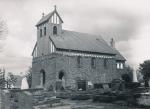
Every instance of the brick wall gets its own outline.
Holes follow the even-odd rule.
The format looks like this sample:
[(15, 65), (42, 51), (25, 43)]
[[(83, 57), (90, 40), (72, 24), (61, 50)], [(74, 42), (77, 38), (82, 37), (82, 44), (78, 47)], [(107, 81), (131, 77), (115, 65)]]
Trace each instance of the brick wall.
[(93, 83), (109, 83), (113, 78), (114, 80), (116, 73), (115, 75), (116, 70), (115, 65), (115, 60), (113, 59), (108, 59), (108, 66), (105, 70), (104, 65), (104, 59), (100, 58), (96, 58), (96, 67), (94, 68), (91, 67), (91, 58), (89, 57), (85, 57), (81, 58), (81, 67), (78, 67), (77, 62), (77, 57), (60, 56), (56, 61), (56, 70), (57, 76), (60, 71), (64, 71), (65, 72), (65, 76), (66, 84), (67, 86), (71, 86), (75, 83), (78, 78), (83, 79), (87, 81), (91, 81)]
[(102, 58), (96, 58), (96, 67), (94, 68), (91, 67), (91, 57), (81, 57), (81, 67), (78, 67), (77, 62), (77, 57), (75, 56), (65, 56), (58, 54), (52, 54), (48, 56), (44, 56), (43, 58), (34, 59), (33, 62), (32, 66), (33, 68), (33, 72), (32, 87), (36, 87), (40, 85), (40, 70), (43, 69), (45, 70), (46, 74), (46, 82), (45, 87), (50, 84), (52, 84), (54, 85), (58, 78), (59, 73), (60, 71), (64, 72), (65, 76), (64, 75), (66, 86), (75, 86), (76, 84), (76, 80), (80, 78), (81, 79), (83, 79), (87, 81), (91, 81), (93, 83), (107, 83), (111, 82), (112, 79), (120, 78), (120, 74), (122, 74), (116, 71), (116, 62), (114, 58), (108, 59), (107, 60), (107, 68), (104, 67), (104, 59)]
[(40, 87), (40, 75), (41, 77), (40, 72), (42, 69), (45, 71), (46, 75), (45, 74), (46, 78), (46, 84), (50, 84), (51, 82), (53, 83), (56, 79), (56, 75), (55, 71), (56, 73), (55, 69), (56, 71), (55, 65), (56, 67), (56, 57), (58, 56), (54, 55), (51, 55), (47, 56), (43, 57), (45, 58), (39, 57), (41, 58), (36, 58), (34, 61), (33, 59), (32, 66), (33, 71), (32, 76), (32, 87)]

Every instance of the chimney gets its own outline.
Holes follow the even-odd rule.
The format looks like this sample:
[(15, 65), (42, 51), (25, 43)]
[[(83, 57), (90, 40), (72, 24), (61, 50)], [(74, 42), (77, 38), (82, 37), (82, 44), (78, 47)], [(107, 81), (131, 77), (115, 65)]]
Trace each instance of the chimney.
[(46, 16), (44, 15), (46, 14), (42, 13), (42, 17)]
[(115, 42), (113, 38), (112, 37), (110, 43), (111, 47), (115, 48)]

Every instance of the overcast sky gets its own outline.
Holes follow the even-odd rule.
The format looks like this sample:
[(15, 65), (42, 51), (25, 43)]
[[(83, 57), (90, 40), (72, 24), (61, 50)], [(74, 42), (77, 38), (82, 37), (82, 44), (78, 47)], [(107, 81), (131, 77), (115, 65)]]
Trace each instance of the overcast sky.
[(108, 43), (113, 36), (116, 42), (116, 47), (122, 54), (127, 60), (127, 64), (131, 65), (132, 67), (136, 67), (142, 62), (147, 59), (150, 59), (150, 49), (149, 45), (150, 41), (150, 0), (0, 0), (0, 17), (7, 22), (8, 30), (8, 34), (5, 40), (0, 41), (0, 46), (4, 45), (3, 52), (0, 52), (0, 67), (5, 67), (7, 72), (12, 72), (16, 73), (25, 72), (31, 64), (32, 60), (31, 54), (36, 40), (36, 29), (35, 25), (42, 16), (43, 11), (46, 15), (47, 14), (52, 11), (56, 4), (58, 11), (64, 22), (63, 29), (72, 30), (82, 32), (96, 34), (101, 35)]

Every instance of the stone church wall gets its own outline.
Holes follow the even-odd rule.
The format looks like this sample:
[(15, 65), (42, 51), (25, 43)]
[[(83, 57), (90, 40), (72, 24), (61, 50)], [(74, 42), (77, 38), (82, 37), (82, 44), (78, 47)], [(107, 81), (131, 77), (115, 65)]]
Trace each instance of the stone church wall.
[(56, 71), (55, 65), (56, 67), (55, 63), (56, 57), (57, 56), (51, 55), (47, 56), (42, 57), (44, 58), (41, 57), (34, 59), (32, 63), (32, 67), (33, 71), (32, 76), (32, 86), (33, 88), (38, 87), (42, 86), (41, 85), (40, 80), (41, 72), (39, 71), (44, 70), (45, 72), (45, 84), (51, 84), (48, 82), (55, 82), (53, 81), (57, 79), (55, 78), (56, 76), (55, 69)]
[(74, 86), (76, 84), (76, 80), (79, 79), (81, 79), (92, 82), (93, 84), (96, 83), (107, 83), (111, 82), (111, 80), (117, 77), (116, 74), (116, 67), (115, 60), (113, 59), (108, 59), (107, 64), (108, 65), (106, 69), (105, 70), (103, 63), (104, 65), (104, 59), (100, 58), (96, 58), (96, 67), (94, 68), (91, 67), (91, 58), (89, 57), (82, 57), (81, 60), (81, 67), (78, 67), (77, 62), (77, 57), (65, 56), (60, 56), (56, 61), (56, 71), (57, 75), (58, 75), (60, 71), (64, 71), (65, 74), (66, 86)]
[(68, 87), (76, 87), (77, 81), (79, 79), (80, 79), (92, 82), (93, 84), (96, 83), (109, 83), (114, 79), (118, 78), (120, 76), (116, 70), (116, 62), (114, 58), (110, 59), (107, 59), (107, 68), (104, 67), (104, 59), (102, 58), (95, 58), (96, 60), (96, 67), (94, 68), (91, 67), (91, 57), (81, 57), (81, 67), (78, 67), (77, 62), (77, 56), (67, 56), (55, 54), (52, 55), (46, 56), (42, 59), (36, 59), (36, 61), (33, 61), (32, 68), (33, 68), (33, 72), (32, 77), (33, 77), (32, 82), (32, 87), (35, 87), (40, 86), (40, 72), (42, 68), (46, 73), (46, 78), (45, 87), (48, 87), (48, 85), (53, 84), (54, 86), (55, 82), (60, 78), (58, 76), (60, 72), (62, 72), (64, 73), (65, 85)]

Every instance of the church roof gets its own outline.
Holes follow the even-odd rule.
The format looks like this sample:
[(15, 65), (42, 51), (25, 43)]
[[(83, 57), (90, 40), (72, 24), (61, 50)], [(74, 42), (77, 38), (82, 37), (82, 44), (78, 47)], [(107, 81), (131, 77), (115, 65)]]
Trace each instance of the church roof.
[(91, 35), (91, 34), (75, 32), (74, 31), (62, 30), (62, 32), (61, 36), (50, 36), (50, 38), (53, 42), (56, 48), (68, 50), (73, 50), (80, 51), (91, 52), (105, 54), (112, 55), (116, 55), (116, 60), (125, 60), (125, 58), (115, 49), (111, 47), (103, 40), (101, 36)]
[(41, 24), (46, 22), (51, 18), (54, 13), (56, 13), (62, 23), (63, 23), (63, 21), (58, 13), (56, 9), (55, 10), (51, 12), (45, 16), (40, 19), (36, 25), (37, 26), (41, 25)]
[[(125, 62), (125, 58), (114, 48), (113, 48), (106, 43), (101, 36), (98, 36), (85, 33), (75, 32), (74, 31), (62, 30), (61, 36), (56, 35), (58, 36), (53, 35), (55, 36), (50, 36), (50, 38), (54, 44), (57, 49), (65, 50), (69, 50), (85, 52), (97, 53), (111, 55), (116, 55), (116, 60), (124, 60)], [(55, 14), (59, 17), (59, 21), (60, 20), (62, 24), (63, 22), (63, 21), (59, 15), (56, 9), (56, 5), (54, 10), (55, 11), (53, 11), (40, 19), (38, 23), (35, 25), (38, 26), (46, 22)]]
[(126, 61), (126, 60), (116, 48), (112, 48), (116, 51), (116, 60), (120, 61), (124, 60), (122, 61)]

